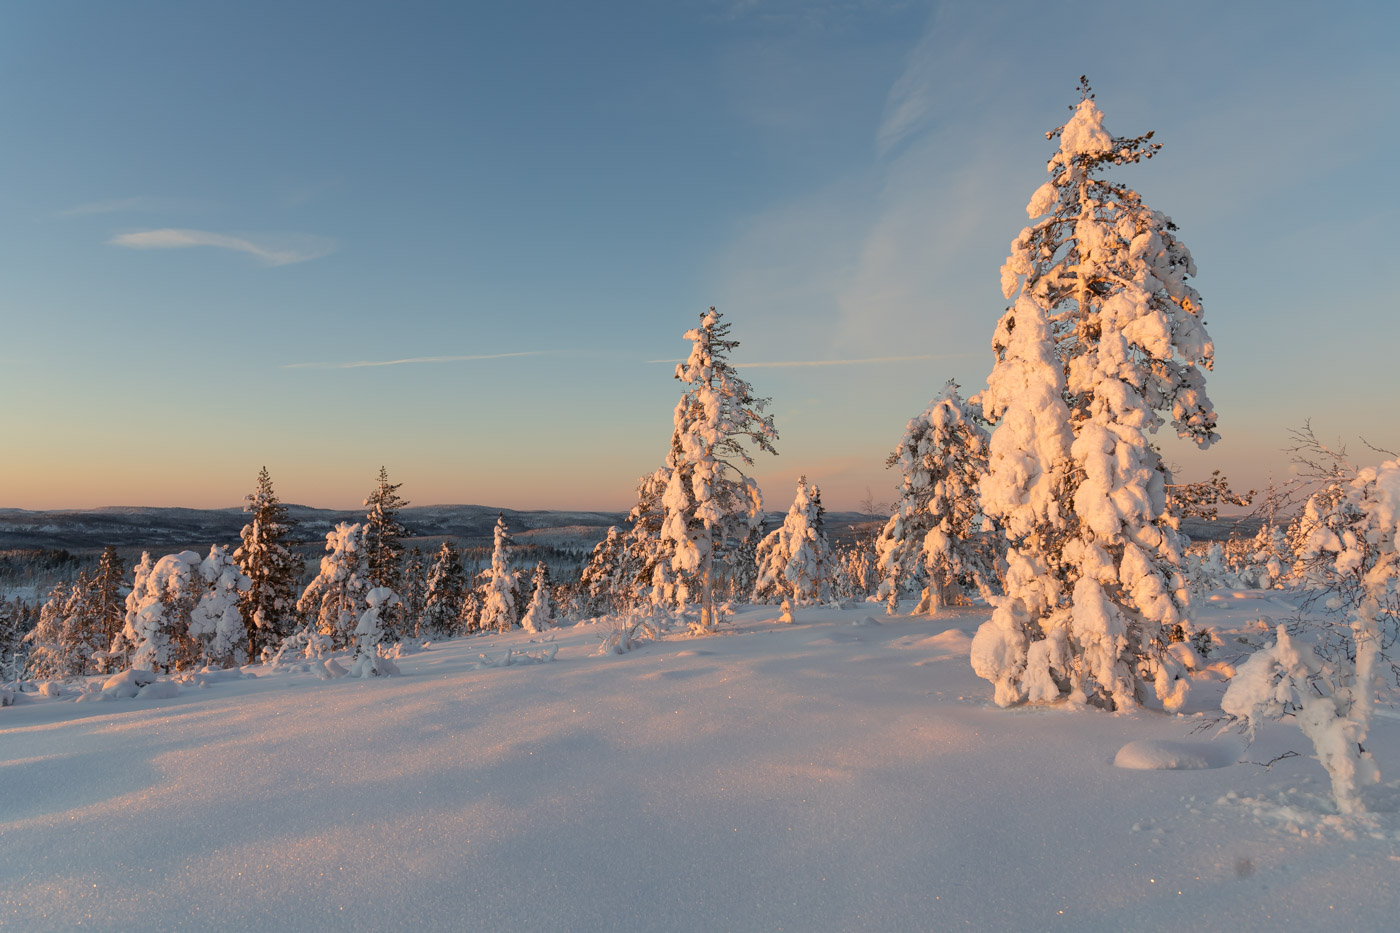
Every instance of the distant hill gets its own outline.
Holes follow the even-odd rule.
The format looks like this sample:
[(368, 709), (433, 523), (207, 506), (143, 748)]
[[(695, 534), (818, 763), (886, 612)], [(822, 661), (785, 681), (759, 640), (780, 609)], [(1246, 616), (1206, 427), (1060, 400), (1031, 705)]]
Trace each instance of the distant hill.
[[(187, 548), (203, 552), (212, 544), (236, 544), (247, 517), (241, 508), (205, 509), (150, 507), (107, 507), (88, 510), (45, 510), (0, 509), (0, 550), (61, 549), (76, 553), (91, 552), (111, 544), (124, 552), (147, 549), (165, 553)], [(590, 548), (605, 536), (610, 525), (624, 526), (626, 515), (620, 512), (520, 510), (478, 505), (435, 505), (404, 508), (399, 518), (413, 539), (432, 546), (446, 537), (465, 547), (490, 545), (497, 514), (503, 514), (512, 534), (523, 542), (550, 546)], [(364, 510), (328, 510), (288, 504), (288, 514), (298, 522), (297, 539), (313, 550), (319, 549), (325, 535), (336, 523), (364, 521)], [(868, 525), (872, 517), (850, 512), (827, 513), (828, 534), (835, 540), (848, 536), (852, 527)], [(782, 512), (770, 512), (767, 524), (771, 527), (782, 521)]]

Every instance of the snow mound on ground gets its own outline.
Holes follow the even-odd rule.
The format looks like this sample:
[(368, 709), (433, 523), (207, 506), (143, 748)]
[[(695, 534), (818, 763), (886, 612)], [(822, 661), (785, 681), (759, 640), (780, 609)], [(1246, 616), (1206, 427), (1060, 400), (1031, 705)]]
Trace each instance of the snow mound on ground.
[(130, 669), (109, 677), (102, 685), (102, 694), (115, 698), (134, 698), (140, 693), (141, 689), (157, 681), (157, 677), (153, 671), (138, 669)]
[(1115, 756), (1114, 765), (1120, 768), (1135, 770), (1196, 770), (1221, 768), (1237, 763), (1237, 750), (1232, 746), (1219, 743), (1202, 742), (1192, 743), (1157, 740), (1137, 740), (1125, 744)]
[(883, 624), (872, 616), (867, 616), (861, 619), (855, 620), (850, 623), (852, 627), (877, 627)]
[(169, 699), (179, 696), (179, 688), (176, 683), (168, 680), (154, 682), (141, 687), (137, 695), (138, 699), (148, 700), (155, 699)]
[(891, 643), (894, 648), (933, 651), (944, 657), (970, 657), (972, 639), (968, 634), (958, 629), (949, 630), (926, 637), (908, 636), (896, 640)]

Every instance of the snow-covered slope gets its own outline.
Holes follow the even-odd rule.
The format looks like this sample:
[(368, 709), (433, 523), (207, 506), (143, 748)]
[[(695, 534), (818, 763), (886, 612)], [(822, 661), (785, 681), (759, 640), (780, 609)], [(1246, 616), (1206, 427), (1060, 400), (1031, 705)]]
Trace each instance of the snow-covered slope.
[[(774, 608), (747, 609), (718, 637), (669, 637), (624, 655), (595, 655), (608, 624), (447, 642), (397, 660), (402, 677), (322, 680), (315, 671), (246, 669), (257, 676), (180, 685), (178, 697), (92, 702), (50, 697), (0, 709), (0, 925), (22, 930), (850, 930), (1391, 929), (1400, 851), (1395, 813), (1380, 813), (1368, 830), (1347, 829), (1326, 815), (1326, 774), (1306, 754), (1265, 768), (1233, 762), (1307, 749), (1296, 729), (1276, 725), (1245, 752), (1241, 736), (1192, 733), (1220, 690), (1206, 675), (1183, 717), (1028, 707), (998, 710), (968, 665), (969, 636), (986, 615), (969, 609), (936, 619), (884, 618), (872, 607), (799, 610), (796, 625), (776, 625)], [(1379, 718), (1371, 742), (1388, 779), (1400, 773), (1400, 722)], [(1226, 602), (1216, 617), (1234, 622), (1261, 608)]]

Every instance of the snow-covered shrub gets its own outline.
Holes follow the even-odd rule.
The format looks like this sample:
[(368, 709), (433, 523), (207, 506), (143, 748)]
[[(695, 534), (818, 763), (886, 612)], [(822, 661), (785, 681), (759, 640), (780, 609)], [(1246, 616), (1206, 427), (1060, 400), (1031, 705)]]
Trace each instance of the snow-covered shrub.
[(380, 647), (388, 632), (383, 616), (399, 602), (399, 597), (388, 587), (374, 587), (367, 593), (366, 600), (368, 607), (361, 615), (355, 630), (356, 641), (349, 676), (363, 678), (399, 673), (397, 666), (381, 652)]
[(1338, 810), (1349, 814), (1363, 811), (1362, 788), (1379, 780), (1379, 770), (1372, 756), (1363, 750), (1377, 698), (1380, 664), (1388, 662), (1400, 674), (1387, 652), (1400, 636), (1400, 552), (1400, 458), (1357, 470), (1338, 461), (1332, 479), (1310, 499), (1304, 511), (1308, 518), (1299, 558), (1312, 580), (1325, 586), (1325, 620), (1300, 620), (1297, 629), (1314, 634), (1317, 647), (1299, 643), (1280, 625), (1275, 645), (1254, 655), (1240, 667), (1221, 704), (1226, 713), (1251, 723), (1288, 714), (1294, 716), (1330, 776)]
[(639, 608), (630, 610), (612, 619), (610, 630), (599, 647), (598, 654), (623, 654), (649, 641), (654, 641), (660, 638), (663, 631), (663, 622), (654, 612)]
[(990, 440), (989, 469), (979, 488), (983, 510), (1002, 527), (1008, 543), (1005, 595), (992, 597), (993, 615), (975, 636), (970, 659), (977, 674), (994, 683), (997, 704), (1064, 698), (1122, 709), (1145, 703), (1152, 694), (1169, 709), (1182, 703), (1187, 682), (1167, 643), (1189, 635), (1188, 592), (1181, 571), (1181, 542), (1165, 504), (1166, 469), (1148, 437), (1169, 419), (1178, 434), (1205, 448), (1215, 440), (1215, 413), (1205, 393), (1203, 370), (1212, 366), (1213, 345), (1204, 328), (1200, 296), (1187, 281), (1196, 269), (1170, 218), (1144, 205), (1136, 192), (1096, 176), (1102, 169), (1150, 158), (1158, 148), (1149, 137), (1112, 138), (1086, 84), (1071, 121), (1048, 135), (1061, 141), (1047, 168), (1052, 178), (1033, 194), (1026, 211), (1036, 221), (1018, 235), (1002, 272), (1003, 292), (1014, 301), (997, 326), (993, 342), (996, 361), (980, 403), (995, 429)]

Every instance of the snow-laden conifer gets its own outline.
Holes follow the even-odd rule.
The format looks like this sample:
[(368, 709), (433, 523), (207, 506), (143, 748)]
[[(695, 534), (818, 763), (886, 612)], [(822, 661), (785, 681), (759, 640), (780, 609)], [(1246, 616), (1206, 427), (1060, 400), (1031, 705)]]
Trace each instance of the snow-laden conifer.
[(519, 617), (517, 578), (510, 566), (511, 540), (502, 514), (499, 514), (494, 531), (494, 544), (490, 567), (482, 572), (483, 586), (480, 615), (480, 626), (483, 630), (505, 632), (516, 627)]
[(1017, 237), (1002, 273), (1003, 292), (1015, 302), (999, 322), (993, 342), (996, 362), (980, 401), (993, 424), (988, 475), (980, 485), (983, 509), (1003, 527), (1009, 546), (1005, 596), (993, 598), (994, 614), (973, 639), (972, 663), (978, 674), (993, 682), (998, 704), (1069, 697), (1122, 709), (1144, 703), (1151, 691), (1169, 708), (1182, 702), (1186, 684), (1166, 645), (1187, 633), (1187, 590), (1181, 571), (1181, 544), (1165, 505), (1165, 467), (1147, 439), (1169, 418), (1178, 435), (1205, 447), (1215, 440), (1215, 414), (1205, 393), (1204, 371), (1212, 366), (1213, 346), (1201, 320), (1201, 297), (1187, 281), (1196, 269), (1170, 218), (1145, 206), (1135, 191), (1097, 176), (1105, 168), (1150, 158), (1159, 148), (1146, 137), (1113, 137), (1103, 128), (1102, 115), (1086, 86), (1070, 121), (1049, 135), (1061, 144), (1047, 166), (1052, 178), (1033, 195), (1026, 211), (1035, 221)]
[(579, 607), (585, 617), (599, 616), (620, 609), (627, 601), (628, 586), (624, 576), (624, 536), (615, 525), (608, 528), (607, 536), (595, 546), (581, 574), (579, 585), (580, 592)]
[(660, 537), (673, 543), (672, 569), (694, 581), (692, 596), (699, 604), (700, 615), (696, 628), (700, 631), (712, 631), (716, 624), (715, 558), (717, 550), (739, 544), (758, 526), (762, 517), (762, 497), (756, 482), (743, 474), (741, 467), (753, 464), (744, 442), (773, 454), (777, 435), (772, 416), (762, 414), (769, 400), (755, 397), (749, 384), (738, 376), (727, 357), (739, 342), (728, 339), (729, 325), (722, 322), (722, 315), (713, 308), (700, 316), (700, 326), (684, 333), (693, 344), (687, 362), (677, 365), (675, 377), (688, 385), (675, 409), (671, 449), (667, 459), (670, 475), (663, 499), (666, 517)]
[(521, 626), (527, 632), (538, 633), (554, 626), (555, 610), (551, 594), (547, 566), (540, 560), (535, 569), (532, 582), (532, 596), (525, 612), (521, 619)]
[(676, 544), (662, 535), (662, 531), (667, 519), (667, 510), (663, 503), (673, 470), (664, 466), (638, 480), (637, 501), (628, 514), (629, 529), (624, 537), (622, 563), (616, 610), (645, 605), (655, 609), (673, 609), (686, 600), (686, 590), (683, 582), (678, 582), (672, 567)]
[(76, 584), (56, 583), (40, 608), (37, 625), (22, 637), (22, 643), (27, 649), (26, 677), (33, 680), (65, 679), (80, 676), (87, 672), (91, 649), (82, 636), (84, 621), (88, 615), (85, 598), (86, 576), (80, 575)]
[(899, 468), (903, 479), (894, 512), (876, 540), (876, 555), (882, 578), (880, 593), (893, 610), (901, 589), (914, 580), (923, 580), (923, 591), (915, 612), (935, 613), (942, 607), (966, 602), (968, 587), (989, 595), (997, 573), (998, 541), (986, 527), (977, 487), (987, 470), (988, 434), (979, 422), (977, 406), (965, 401), (958, 392), (958, 385), (951, 379), (926, 410), (909, 422), (899, 445), (889, 458), (886, 465)]
[(830, 600), (831, 548), (824, 531), (819, 489), (802, 475), (797, 482), (794, 500), (781, 526), (763, 538), (757, 549), (758, 576), (755, 595), (759, 598), (773, 598), (790, 600), (792, 606), (810, 605)]
[(247, 651), (249, 659), (257, 659), (265, 648), (274, 646), (292, 631), (295, 623), (296, 591), (303, 569), (303, 561), (289, 546), (296, 524), (276, 495), (267, 469), (263, 466), (258, 476), (256, 489), (246, 497), (244, 511), (250, 517), (240, 533), (241, 543), (232, 558), (251, 583), (241, 600), (240, 612), (247, 629)]
[[(196, 646), (189, 636), (192, 614), (206, 590), (200, 572), (201, 558), (193, 550), (163, 556), (153, 564), (128, 599), (128, 609), (121, 638), (130, 648), (129, 664), (132, 669), (160, 672), (176, 670), (190, 665), (198, 656)], [(143, 565), (149, 560), (143, 555)]]
[(459, 551), (445, 539), (440, 546), (428, 575), (421, 619), (420, 634), (429, 638), (441, 638), (450, 635), (458, 626), (467, 582)]
[(297, 609), (306, 620), (312, 631), (329, 640), (330, 645), (335, 648), (347, 647), (352, 643), (360, 615), (364, 611), (366, 595), (371, 588), (363, 526), (357, 523), (339, 523), (326, 537), (326, 554), (321, 560), (319, 573), (308, 585), (298, 602)]
[[(375, 490), (363, 501), (367, 511), (363, 529), (370, 583), (371, 587), (386, 587), (398, 594), (403, 588), (403, 538), (407, 536), (407, 531), (398, 520), (399, 513), (410, 503), (397, 494), (401, 484), (389, 484), (386, 467), (381, 466)], [(406, 626), (405, 608), (401, 600), (397, 598), (384, 607), (383, 622), (386, 630), (396, 638)]]
[(251, 579), (240, 571), (225, 546), (213, 545), (198, 569), (206, 590), (190, 615), (189, 635), (199, 646), (203, 664), (221, 667), (236, 666), (247, 662), (247, 628), (240, 610), (241, 599), (251, 588)]
[(125, 614), (125, 599), (130, 588), (125, 582), (125, 567), (115, 548), (109, 545), (103, 549), (96, 572), (92, 577), (91, 602), (97, 629), (95, 644), (96, 672), (107, 671), (107, 653), (114, 639), (123, 626)]
[(401, 583), (402, 591), (400, 595), (404, 620), (404, 635), (412, 633), (413, 637), (421, 637), (424, 632), (423, 618), (428, 591), (428, 578), (431, 568), (426, 564), (424, 552), (418, 547), (413, 547), (408, 552), (404, 562)]

